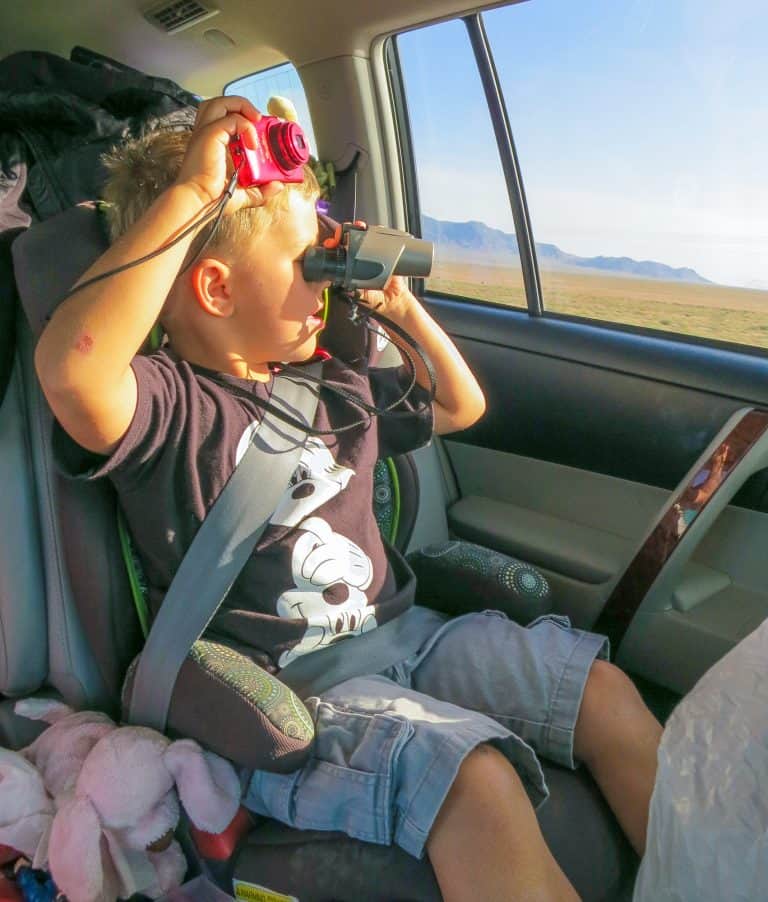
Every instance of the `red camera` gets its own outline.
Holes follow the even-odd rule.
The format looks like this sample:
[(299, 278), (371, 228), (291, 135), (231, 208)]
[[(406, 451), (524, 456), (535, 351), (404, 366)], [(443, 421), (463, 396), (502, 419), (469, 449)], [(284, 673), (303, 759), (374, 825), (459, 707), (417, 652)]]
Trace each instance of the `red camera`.
[(241, 135), (235, 135), (230, 139), (229, 148), (233, 163), (238, 172), (238, 184), (244, 188), (261, 185), (270, 181), (293, 182), (302, 182), (304, 177), (303, 166), (309, 159), (309, 149), (305, 134), (298, 124), (275, 117), (263, 117), (254, 123), (256, 132), (256, 146), (254, 150), (244, 146)]

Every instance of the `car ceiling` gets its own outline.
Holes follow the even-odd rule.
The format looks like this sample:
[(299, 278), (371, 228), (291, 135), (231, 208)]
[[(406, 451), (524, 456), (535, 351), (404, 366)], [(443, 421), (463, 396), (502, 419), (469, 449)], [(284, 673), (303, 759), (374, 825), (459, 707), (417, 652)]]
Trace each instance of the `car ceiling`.
[(369, 0), (355, 3), (339, 0), (332, 2), (311, 2), (292, 0), (201, 0), (202, 4), (220, 9), (218, 14), (170, 36), (147, 22), (142, 13), (159, 5), (153, 0), (35, 0), (0, 3), (0, 56), (21, 50), (45, 50), (67, 57), (73, 45), (82, 45), (153, 75), (169, 77), (188, 89), (204, 96), (219, 93), (225, 83), (241, 76), (291, 59), (298, 67), (318, 60), (347, 55), (367, 56), (375, 37), (435, 19), (452, 17), (479, 8), (467, 6), (466, 0)]

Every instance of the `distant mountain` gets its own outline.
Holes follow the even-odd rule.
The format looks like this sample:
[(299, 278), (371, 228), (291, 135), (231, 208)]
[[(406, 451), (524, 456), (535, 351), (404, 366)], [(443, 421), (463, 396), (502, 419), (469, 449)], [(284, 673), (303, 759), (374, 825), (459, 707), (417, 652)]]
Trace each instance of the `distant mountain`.
[[(491, 262), (491, 258), (519, 254), (515, 235), (490, 227), (479, 221), (458, 222), (442, 221), (422, 214), (422, 237), (438, 245), (440, 256), (449, 255), (466, 259), (470, 257), (485, 262)], [(654, 261), (637, 261), (628, 257), (581, 257), (564, 252), (554, 244), (536, 243), (536, 249), (539, 266), (544, 269), (572, 270), (576, 269), (618, 274), (640, 278), (688, 282), (702, 284), (714, 284), (690, 268), (676, 268)]]

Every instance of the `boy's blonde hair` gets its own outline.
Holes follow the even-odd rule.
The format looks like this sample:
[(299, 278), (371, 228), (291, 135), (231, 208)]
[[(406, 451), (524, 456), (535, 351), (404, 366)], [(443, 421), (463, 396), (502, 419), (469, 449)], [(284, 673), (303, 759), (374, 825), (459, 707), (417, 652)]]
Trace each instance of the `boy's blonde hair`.
[[(108, 175), (102, 195), (106, 205), (106, 214), (110, 238), (113, 242), (142, 216), (160, 194), (176, 180), (190, 139), (190, 131), (156, 130), (117, 146), (102, 157)], [(291, 193), (297, 191), (309, 200), (317, 200), (320, 191), (316, 178), (309, 166), (305, 166), (303, 183), (287, 183), (284, 190), (257, 207), (242, 208), (232, 215), (221, 217), (217, 230), (209, 245), (211, 249), (235, 249), (247, 239), (260, 233), (278, 218), (288, 205)]]

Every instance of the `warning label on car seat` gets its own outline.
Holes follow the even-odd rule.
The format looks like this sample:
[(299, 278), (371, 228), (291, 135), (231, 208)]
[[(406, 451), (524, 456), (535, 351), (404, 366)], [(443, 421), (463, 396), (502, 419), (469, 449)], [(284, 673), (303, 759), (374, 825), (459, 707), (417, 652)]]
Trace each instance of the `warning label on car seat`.
[(235, 898), (244, 902), (301, 902), (297, 897), (283, 894), (253, 883), (237, 880), (233, 880), (233, 889)]

